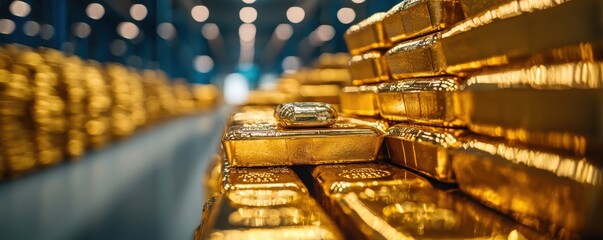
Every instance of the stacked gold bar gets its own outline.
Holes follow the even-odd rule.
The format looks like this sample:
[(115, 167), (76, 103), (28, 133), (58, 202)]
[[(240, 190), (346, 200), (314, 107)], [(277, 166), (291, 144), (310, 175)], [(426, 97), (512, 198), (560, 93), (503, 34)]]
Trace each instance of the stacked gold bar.
[[(2, 132), (0, 139), (0, 179), (19, 176), (47, 166), (55, 165), (66, 159), (75, 159), (83, 154), (89, 149), (99, 148), (107, 144), (115, 137), (125, 137), (131, 135), (140, 127), (147, 126), (151, 116), (158, 120), (212, 108), (218, 101), (217, 89), (212, 86), (196, 86), (200, 91), (194, 99), (191, 91), (192, 87), (180, 81), (174, 85), (170, 85), (161, 73), (156, 73), (152, 79), (148, 79), (135, 70), (129, 70), (119, 64), (110, 64), (106, 67), (94, 61), (85, 61), (75, 56), (67, 56), (60, 51), (49, 49), (36, 50), (16, 45), (6, 45), (0, 49), (0, 128)], [(156, 85), (148, 84), (149, 81)]]

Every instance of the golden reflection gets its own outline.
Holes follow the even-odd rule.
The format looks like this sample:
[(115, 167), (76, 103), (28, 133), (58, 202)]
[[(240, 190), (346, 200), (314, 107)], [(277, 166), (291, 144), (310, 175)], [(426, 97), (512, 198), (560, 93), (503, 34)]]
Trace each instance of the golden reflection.
[(354, 85), (358, 85), (375, 83), (390, 80), (386, 59), (380, 52), (376, 51), (372, 51), (360, 55), (356, 55), (351, 58), (348, 64), (348, 68), (351, 76), (352, 82)]
[(377, 95), (378, 85), (364, 85), (362, 86), (347, 86), (341, 89), (341, 92), (339, 96), (341, 105), (342, 112), (345, 113), (358, 115), (365, 116), (379, 116), (379, 105)]
[(392, 78), (397, 79), (402, 79), (414, 77), (423, 77), (445, 75), (446, 74), (446, 61), (440, 41), (441, 39), (441, 32), (435, 33), (418, 38), (409, 40), (401, 43), (388, 50), (385, 56)]
[(357, 55), (372, 50), (391, 47), (391, 43), (385, 34), (382, 21), (385, 16), (385, 13), (379, 12), (363, 20), (357, 24), (353, 25), (345, 32), (344, 36), (349, 52), (353, 55)]

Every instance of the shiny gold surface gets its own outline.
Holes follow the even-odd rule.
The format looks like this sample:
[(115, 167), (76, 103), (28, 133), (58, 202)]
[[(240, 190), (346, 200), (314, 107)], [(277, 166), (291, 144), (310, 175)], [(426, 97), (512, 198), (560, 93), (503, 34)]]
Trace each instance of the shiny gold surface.
[(299, 95), (303, 101), (314, 102), (323, 102), (333, 104), (338, 104), (339, 102), (340, 86), (332, 84), (326, 84), (322, 85), (301, 85), (299, 88)]
[(345, 117), (339, 117), (337, 121), (332, 127), (325, 128), (285, 129), (278, 126), (272, 114), (272, 109), (251, 109), (247, 108), (233, 115), (222, 139), (223, 146), (231, 166), (273, 166), (303, 164), (317, 164), (350, 162), (371, 161), (375, 159), (382, 143), (384, 128), (380, 121), (368, 121)]
[(388, 50), (385, 56), (392, 78), (397, 79), (403, 79), (413, 77), (438, 76), (446, 74), (446, 59), (444, 58), (442, 46), (440, 42), (442, 33), (438, 32), (426, 36), (410, 40), (399, 44)]
[(379, 106), (378, 102), (377, 93), (378, 88), (377, 85), (364, 85), (362, 86), (349, 86), (342, 88), (340, 96), (339, 95), (341, 106), (342, 112), (345, 113), (358, 115), (365, 116), (379, 116)]
[(364, 164), (329, 165), (317, 166), (311, 171), (315, 181), (315, 189), (323, 205), (345, 231), (347, 238), (352, 239), (405, 239), (424, 238), (429, 239), (440, 238), (444, 239), (467, 238), (495, 238), (522, 239), (527, 236), (531, 239), (543, 238), (536, 233), (509, 221), (505, 218), (477, 204), (455, 192), (446, 192), (433, 188), (428, 181), (410, 172), (382, 163), (366, 163)]
[(489, 85), (496, 88), (523, 88), (546, 89), (582, 89), (603, 88), (603, 62), (575, 62), (571, 63), (544, 65), (538, 65), (525, 68), (494, 71), (473, 75), (466, 80), (466, 85)]
[[(487, 1), (479, 0), (460, 0), (462, 7), (463, 12), (466, 18), (472, 18), (484, 13), (489, 10), (491, 11), (496, 9), (500, 6), (506, 4), (517, 3), (517, 0), (491, 0)], [(550, 2), (546, 0), (542, 1), (538, 0), (530, 0), (536, 2), (540, 1), (541, 2)]]
[[(289, 202), (278, 202), (265, 206), (258, 206), (239, 203), (228, 195), (220, 195), (209, 201), (204, 207), (203, 221), (196, 239), (343, 239), (339, 230), (328, 217), (311, 196), (303, 194), (298, 198)], [(240, 190), (228, 192), (236, 195)], [(271, 190), (275, 193), (281, 193), (285, 191)], [(271, 197), (261, 202), (270, 202)]]
[(227, 171), (223, 166), (224, 158), (223, 153), (221, 150), (220, 152), (213, 154), (210, 159), (210, 162), (203, 178), (204, 190), (205, 188), (204, 197), (204, 202), (210, 200), (208, 199), (221, 193), (222, 183), (222, 172)]
[(601, 21), (591, 21), (601, 17), (601, 1), (594, 0), (574, 1), (561, 0), (556, 1), (523, 0), (509, 2), (489, 11), (480, 14), (459, 24), (442, 34), (441, 45), (446, 63), (446, 71), (451, 74), (464, 75), (477, 70), (488, 67), (497, 67), (510, 65), (519, 66), (572, 62), (584, 60), (592, 61), (600, 58), (601, 37), (598, 33), (601, 28)]
[(424, 78), (408, 79), (396, 82), (383, 83), (379, 85), (378, 95), (381, 116), (386, 119), (398, 121), (410, 121), (418, 123), (437, 126), (454, 127), (458, 127), (466, 125), (461, 118), (463, 116), (459, 98), (459, 87), (458, 79), (453, 77), (440, 77), (436, 78)]
[(399, 124), (389, 128), (385, 137), (385, 141), (392, 162), (414, 169), (441, 182), (454, 183), (455, 181), (450, 155), (450, 151), (463, 145), (463, 137), (468, 133), (462, 129), (440, 128), (419, 125)]
[(350, 57), (347, 53), (343, 52), (338, 52), (340, 53), (322, 53), (319, 57), (315, 62), (314, 64), (314, 68), (322, 69), (335, 68), (346, 68)]
[(443, 30), (464, 19), (463, 11), (459, 0), (408, 0), (402, 2), (391, 8), (383, 19), (383, 24), (387, 38), (392, 42), (399, 42), (430, 33)]
[(385, 34), (382, 21), (386, 13), (381, 12), (374, 14), (368, 18), (350, 27), (344, 35), (344, 39), (346, 42), (349, 52), (353, 55), (357, 55), (370, 50), (382, 49), (390, 47), (391, 44)]
[(389, 80), (389, 71), (387, 67), (387, 63), (384, 56), (380, 52), (376, 51), (372, 51), (361, 55), (357, 55), (352, 57), (349, 62), (348, 67), (352, 80), (353, 85), (359, 85), (375, 83), (384, 81)]
[(287, 93), (278, 91), (264, 90), (254, 90), (249, 92), (249, 95), (247, 100), (247, 104), (252, 105), (277, 105), (300, 100), (300, 97), (295, 94)]
[(282, 104), (277, 106), (274, 111), (274, 117), (280, 127), (287, 128), (296, 128), (319, 127), (328, 127), (335, 124), (338, 116), (337, 111), (330, 104), (319, 102), (289, 102), (291, 103)]
[(463, 149), (453, 152), (452, 157), (453, 168), (455, 172), (459, 186), (462, 190), (487, 205), (510, 215), (520, 222), (540, 230), (545, 231), (556, 238), (570, 238), (599, 236), (603, 233), (600, 227), (600, 217), (603, 212), (600, 202), (603, 196), (603, 178), (602, 169), (599, 163), (595, 163), (591, 159), (530, 148), (503, 140), (480, 137), (474, 137), (464, 145)]
[(505, 138), (533, 145), (557, 149), (581, 156), (592, 156), (596, 158), (603, 156), (603, 134), (601, 130), (601, 117), (603, 90), (599, 89), (538, 90), (523, 88), (516, 89), (496, 88), (488, 85), (474, 84), (460, 94), (460, 99), (468, 126), (470, 130), (481, 134)]

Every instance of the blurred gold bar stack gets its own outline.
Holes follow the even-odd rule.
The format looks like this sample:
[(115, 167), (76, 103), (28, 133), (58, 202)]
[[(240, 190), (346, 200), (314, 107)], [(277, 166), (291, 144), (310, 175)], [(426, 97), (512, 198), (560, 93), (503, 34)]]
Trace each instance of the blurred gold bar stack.
[[(375, 14), (353, 26), (343, 35), (351, 55), (347, 61), (347, 81), (335, 81), (319, 72), (326, 70), (341, 69), (328, 64), (284, 74), (275, 88), (254, 92), (247, 106), (238, 107), (229, 119), (222, 140), (223, 151), (217, 155), (206, 180), (209, 196), (218, 196), (209, 202), (224, 198), (224, 191), (218, 186), (228, 172), (224, 166), (250, 171), (256, 166), (293, 168), (315, 199), (306, 200), (313, 208), (316, 200), (321, 206), (316, 212), (325, 211), (347, 239), (466, 238), (522, 239), (587, 239), (603, 237), (603, 230), (600, 226), (603, 213), (603, 66), (601, 60), (603, 1), (593, 0), (405, 0), (388, 11)], [(263, 236), (304, 239), (311, 233), (300, 233), (294, 236), (285, 231), (275, 235), (263, 226), (241, 226), (240, 232), (264, 232)], [(228, 212), (212, 207), (205, 212), (200, 229), (214, 229), (216, 216)], [(339, 86), (338, 101), (307, 96), (324, 94), (320, 88), (327, 85)], [(272, 185), (280, 197), (269, 197), (265, 202), (275, 202), (287, 193), (285, 186)], [(322, 112), (323, 107), (337, 109), (338, 115)], [(327, 103), (304, 103), (299, 101), (319, 101)], [(307, 86), (310, 93), (300, 93)], [(297, 121), (297, 126), (285, 121)]]
[[(163, 74), (156, 71), (144, 70), (153, 74), (142, 74), (136, 70), (127, 68), (118, 64), (103, 65), (97, 62), (84, 60), (53, 49), (33, 49), (18, 45), (6, 45), (0, 48), (0, 128), (2, 132), (0, 139), (0, 179), (12, 178), (72, 159), (76, 159), (81, 156), (88, 150), (100, 148), (115, 139), (130, 136), (138, 129), (167, 118), (210, 109), (219, 104), (217, 90), (213, 85), (192, 86), (180, 81), (174, 84), (169, 84)], [(198, 94), (193, 95), (193, 86)]]

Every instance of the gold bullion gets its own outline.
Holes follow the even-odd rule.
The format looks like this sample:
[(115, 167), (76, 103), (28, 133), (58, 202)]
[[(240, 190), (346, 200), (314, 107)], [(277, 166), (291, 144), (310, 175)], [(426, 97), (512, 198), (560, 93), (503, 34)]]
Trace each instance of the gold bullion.
[(248, 105), (277, 105), (300, 100), (300, 97), (295, 94), (287, 93), (278, 91), (268, 90), (251, 90), (247, 102)]
[(564, 0), (554, 1), (546, 1), (520, 0), (507, 3), (496, 8), (479, 14), (475, 17), (462, 22), (442, 34), (441, 45), (446, 64), (446, 71), (451, 74), (462, 75), (467, 75), (476, 70), (481, 70), (486, 67), (517, 66), (571, 62), (584, 60), (591, 61), (600, 59), (601, 37), (598, 33), (601, 28), (601, 22), (591, 20), (601, 18), (602, 2), (597, 0), (571, 1)]
[(217, 195), (221, 193), (222, 183), (222, 172), (227, 169), (223, 168), (224, 156), (221, 151), (216, 153), (211, 156), (209, 164), (207, 168), (207, 171), (203, 177), (204, 189), (205, 189), (204, 198), (204, 203), (210, 198)]
[[(258, 206), (254, 205), (241, 204), (228, 195), (220, 195), (209, 200), (204, 207), (203, 220), (195, 239), (210, 239), (214, 240), (223, 239), (335, 239), (344, 239), (340, 231), (311, 196), (304, 194), (296, 199), (284, 201), (273, 201), (273, 199), (286, 199), (286, 190), (266, 190), (274, 194), (269, 196), (259, 195), (248, 198), (261, 198), (263, 203), (270, 203), (272, 204)], [(231, 192), (235, 195), (242, 190), (236, 190)]]
[(581, 156), (592, 156), (596, 158), (603, 156), (603, 136), (600, 119), (603, 101), (603, 89), (570, 89), (558, 90), (554, 89), (538, 90), (526, 88), (500, 88), (487, 84), (475, 84), (470, 86), (464, 91), (460, 95), (465, 120), (470, 130), (481, 134), (505, 138), (536, 146), (558, 149)]
[(314, 68), (322, 69), (331, 68), (346, 68), (350, 57), (347, 53), (343, 52), (338, 52), (340, 53), (322, 53), (314, 64)]
[(392, 162), (414, 169), (441, 182), (454, 183), (455, 179), (453, 174), (450, 153), (451, 150), (461, 147), (463, 143), (463, 137), (468, 133), (462, 129), (444, 128), (440, 128), (418, 125), (398, 124), (389, 128), (386, 134), (385, 141)]
[(330, 104), (319, 102), (290, 102), (292, 103), (281, 104), (276, 107), (274, 111), (274, 116), (279, 126), (286, 128), (313, 127), (327, 127), (335, 124), (338, 115), (336, 110)]
[(307, 85), (323, 85), (330, 84), (345, 85), (349, 83), (351, 78), (349, 70), (345, 68), (329, 68), (325, 69), (313, 69), (301, 72), (304, 76), (300, 80), (302, 84)]
[(389, 48), (391, 44), (385, 34), (382, 22), (385, 15), (383, 12), (379, 12), (362, 21), (357, 24), (353, 25), (345, 32), (344, 36), (349, 52), (353, 55), (357, 55), (372, 50)]
[(314, 102), (323, 102), (333, 104), (338, 104), (339, 102), (340, 86), (332, 84), (327, 84), (323, 85), (301, 85), (299, 88), (299, 95), (303, 101)]
[(438, 32), (426, 36), (410, 40), (399, 44), (387, 51), (385, 58), (392, 78), (397, 79), (403, 79), (413, 77), (438, 76), (446, 74), (446, 59), (444, 58), (442, 46), (440, 42), (442, 33)]
[(313, 176), (317, 195), (323, 205), (342, 229), (346, 229), (346, 236), (351, 239), (408, 239), (423, 238), (430, 239), (441, 238), (446, 239), (457, 238), (461, 239), (485, 237), (490, 238), (524, 237), (539, 238), (538, 234), (524, 227), (515, 224), (492, 211), (480, 206), (455, 192), (447, 192), (433, 188), (428, 181), (408, 171), (382, 163), (365, 163), (363, 164), (328, 165), (317, 166), (311, 171)]
[(384, 81), (389, 80), (389, 71), (387, 67), (387, 63), (384, 56), (380, 52), (376, 51), (372, 51), (364, 54), (353, 56), (350, 60), (348, 66), (352, 81), (353, 85), (360, 85), (380, 82)]
[(363, 120), (340, 116), (332, 127), (323, 128), (284, 129), (278, 126), (273, 116), (273, 110), (248, 109), (235, 114), (228, 125), (222, 141), (228, 160), (233, 167), (246, 166), (275, 166), (301, 164), (315, 164), (372, 161), (376, 158), (382, 142), (384, 129), (382, 122)]
[(603, 196), (603, 173), (600, 165), (593, 162), (594, 159), (563, 154), (553, 151), (535, 149), (508, 141), (480, 136), (475, 136), (465, 144), (462, 149), (452, 152), (452, 164), (460, 189), (470, 195), (489, 206), (510, 215), (520, 222), (540, 230), (545, 231), (555, 238), (576, 238), (580, 236), (590, 238), (603, 236), (603, 231), (600, 226), (600, 217), (603, 212), (603, 208), (600, 203)]
[(403, 121), (407, 120), (418, 123), (430, 125), (450, 127), (461, 127), (466, 124), (462, 120), (462, 113), (459, 98), (459, 80), (454, 77), (439, 77), (437, 78), (424, 78), (408, 79), (396, 82), (386, 83), (379, 85), (378, 95), (381, 116), (386, 119), (398, 121)]
[(399, 42), (430, 33), (443, 30), (464, 19), (464, 17), (459, 0), (412, 0), (410, 1), (403, 1), (389, 10), (383, 20), (384, 30), (390, 42)]
[(215, 195), (205, 204), (202, 222), (196, 235), (200, 239), (231, 239), (235, 237), (245, 239), (256, 239), (268, 237), (272, 239), (288, 239), (294, 237), (298, 239), (343, 239), (339, 230), (310, 195), (301, 181), (291, 169), (283, 167), (275, 168), (229, 168), (225, 174), (222, 194)]
[(485, 72), (480, 73), (470, 76), (466, 81), (466, 85), (477, 85), (475, 84), (495, 86), (497, 88), (522, 88), (545, 89), (586, 89), (603, 88), (603, 62), (598, 61), (594, 62), (581, 61), (569, 63), (544, 65), (539, 65), (523, 68), (516, 68)]
[[(505, 4), (509, 5), (513, 3), (517, 4), (520, 1), (514, 0), (491, 0), (487, 1), (479, 0), (460, 0), (462, 7), (463, 12), (466, 18), (472, 18), (484, 13), (488, 11), (492, 11), (496, 9), (500, 6)], [(546, 1), (539, 1), (544, 3)]]
[(340, 96), (340, 100), (342, 112), (345, 113), (366, 116), (379, 116), (379, 106), (378, 102), (377, 93), (378, 87), (375, 85), (364, 85), (362, 86), (349, 86), (342, 88)]

